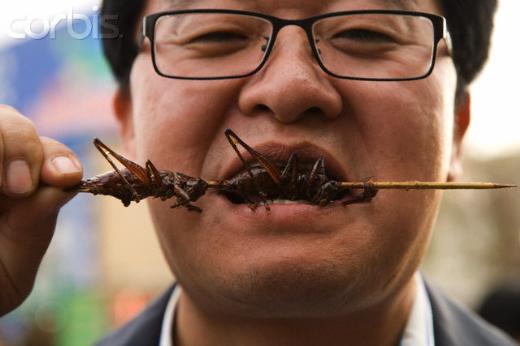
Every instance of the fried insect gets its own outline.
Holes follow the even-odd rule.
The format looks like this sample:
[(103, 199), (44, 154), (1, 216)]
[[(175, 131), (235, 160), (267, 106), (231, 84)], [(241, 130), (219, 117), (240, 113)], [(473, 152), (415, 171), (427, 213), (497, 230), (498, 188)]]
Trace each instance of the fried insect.
[[(362, 193), (354, 194), (351, 189), (343, 186), (341, 182), (333, 179), (327, 175), (324, 158), (320, 157), (311, 165), (299, 162), (297, 153), (292, 153), (286, 164), (274, 163), (248, 145), (230, 129), (226, 129), (225, 134), (229, 142), (244, 165), (244, 170), (231, 178), (212, 186), (228, 196), (240, 199), (248, 203), (253, 210), (262, 204), (269, 210), (268, 204), (276, 200), (298, 201), (321, 206), (325, 206), (339, 200), (344, 205), (369, 202), (377, 195), (377, 190), (371, 181), (364, 182)], [(238, 149), (238, 145), (242, 146), (253, 158), (252, 164), (246, 161)]]
[[(175, 197), (177, 202), (170, 208), (186, 207), (189, 211), (202, 212), (200, 208), (191, 204), (204, 195), (208, 187), (207, 182), (202, 179), (189, 176), (181, 173), (164, 170), (159, 171), (149, 159), (144, 167), (116, 153), (96, 137), (93, 144), (115, 170), (81, 181), (73, 190), (94, 194), (109, 195), (121, 200), (126, 207), (133, 201), (138, 202), (143, 199), (149, 197), (159, 198), (163, 201)], [(112, 160), (109, 154), (122, 164), (125, 168), (119, 169)]]

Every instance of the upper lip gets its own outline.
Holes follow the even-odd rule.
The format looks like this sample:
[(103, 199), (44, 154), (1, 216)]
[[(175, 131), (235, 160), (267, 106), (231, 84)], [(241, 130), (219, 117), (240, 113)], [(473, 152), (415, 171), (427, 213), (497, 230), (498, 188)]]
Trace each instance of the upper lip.
[[(308, 142), (299, 142), (288, 145), (277, 142), (266, 142), (256, 145), (251, 145), (251, 147), (273, 163), (281, 163), (281, 166), (284, 167), (292, 153), (296, 153), (298, 158), (298, 163), (313, 163), (320, 158), (324, 158), (326, 172), (329, 177), (343, 181), (348, 181), (348, 176), (346, 170), (330, 152), (321, 146)], [(230, 179), (238, 173), (244, 170), (244, 165), (236, 154), (234, 159), (224, 166), (223, 175), (224, 179)], [(247, 162), (255, 162), (251, 155), (243, 148), (239, 148), (242, 155)]]

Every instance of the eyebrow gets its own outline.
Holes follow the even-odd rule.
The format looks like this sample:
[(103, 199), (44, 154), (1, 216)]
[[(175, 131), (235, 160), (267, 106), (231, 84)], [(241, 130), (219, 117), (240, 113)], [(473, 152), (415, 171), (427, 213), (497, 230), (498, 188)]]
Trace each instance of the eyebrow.
[[(382, 5), (387, 5), (389, 4), (395, 6), (400, 9), (410, 9), (412, 7), (417, 5), (417, 0), (375, 0), (374, 3), (378, 3)], [(163, 0), (163, 2), (173, 7), (184, 9), (190, 7), (188, 6), (201, 1), (199, 0)], [(259, 2), (256, 0), (241, 0), (255, 3)]]
[(163, 0), (163, 4), (164, 3), (173, 7), (183, 8), (187, 8), (189, 4), (191, 4), (199, 2), (200, 1), (194, 0)]
[(375, 1), (372, 1), (377, 4), (381, 4), (383, 6), (387, 6), (389, 5), (397, 7), (399, 9), (407, 10), (411, 10), (418, 5), (417, 0), (379, 0)]

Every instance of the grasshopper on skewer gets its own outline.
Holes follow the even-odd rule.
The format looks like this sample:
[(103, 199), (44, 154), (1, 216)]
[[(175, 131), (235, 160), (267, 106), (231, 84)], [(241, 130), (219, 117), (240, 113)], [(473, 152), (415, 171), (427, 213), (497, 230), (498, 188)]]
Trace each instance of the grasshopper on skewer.
[[(321, 156), (314, 163), (307, 167), (297, 162), (297, 153), (292, 153), (285, 164), (276, 163), (270, 160), (244, 142), (238, 135), (228, 128), (225, 133), (230, 144), (242, 162), (245, 169), (232, 178), (222, 181), (208, 181), (208, 188), (212, 188), (226, 194), (234, 196), (236, 201), (248, 203), (253, 209), (260, 205), (265, 205), (268, 210), (268, 204), (273, 201), (280, 200), (298, 201), (323, 206), (339, 201), (344, 205), (369, 202), (375, 197), (379, 190), (386, 189), (491, 189), (516, 187), (512, 185), (486, 183), (450, 183), (428, 182), (377, 182), (369, 180), (362, 182), (342, 182), (330, 178), (325, 167), (325, 161)], [(246, 161), (237, 146), (243, 147), (252, 158), (251, 162)], [(362, 193), (354, 194), (352, 190), (362, 189)]]
[[(80, 192), (91, 193), (95, 195), (109, 195), (121, 200), (125, 207), (133, 201), (137, 202), (148, 197), (159, 198), (163, 201), (175, 197), (177, 202), (171, 206), (172, 208), (183, 207), (190, 211), (201, 212), (200, 208), (190, 203), (197, 200), (204, 195), (207, 189), (207, 184), (203, 179), (191, 177), (181, 173), (164, 170), (158, 170), (149, 159), (144, 167), (118, 154), (97, 138), (94, 141), (94, 145), (110, 164), (114, 170), (82, 181), (76, 186), (71, 189)], [(121, 163), (125, 168), (119, 169), (110, 157)]]
[[(210, 188), (223, 195), (234, 203), (247, 203), (253, 210), (262, 204), (269, 211), (269, 204), (279, 201), (295, 201), (317, 205), (322, 207), (339, 201), (343, 205), (370, 202), (381, 189), (399, 189), (403, 190), (422, 189), (491, 189), (512, 188), (516, 185), (487, 183), (431, 182), (410, 181), (406, 182), (379, 182), (370, 180), (361, 182), (342, 182), (330, 178), (325, 167), (325, 159), (321, 157), (311, 164), (304, 165), (298, 162), (297, 153), (292, 153), (286, 163), (274, 162), (255, 150), (241, 139), (232, 130), (227, 129), (224, 134), (242, 162), (244, 169), (231, 178), (220, 180), (205, 180), (180, 173), (164, 170), (158, 170), (149, 159), (144, 167), (116, 153), (97, 138), (93, 144), (115, 170), (85, 180), (70, 190), (95, 194), (110, 195), (122, 201), (126, 207), (133, 201), (137, 202), (148, 197), (159, 198), (163, 201), (175, 197), (177, 202), (171, 208), (184, 207), (190, 211), (201, 212), (200, 208), (192, 204), (203, 196)], [(237, 146), (243, 147), (250, 155), (252, 160), (246, 161)], [(118, 169), (112, 158), (121, 163), (125, 168)], [(362, 190), (361, 193), (353, 193), (353, 190)]]

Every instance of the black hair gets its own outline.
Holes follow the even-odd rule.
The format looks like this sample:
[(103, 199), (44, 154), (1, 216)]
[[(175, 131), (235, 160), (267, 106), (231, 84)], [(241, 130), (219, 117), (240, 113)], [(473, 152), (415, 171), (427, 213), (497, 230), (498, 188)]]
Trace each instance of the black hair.
[(102, 6), (100, 12), (100, 29), (104, 54), (115, 77), (119, 85), (123, 89), (127, 89), (129, 85), (129, 77), (131, 68), (138, 53), (138, 49), (136, 39), (136, 31), (140, 26), (140, 19), (146, 4), (146, 0), (103, 0)]
[[(480, 71), (488, 57), (491, 35), (493, 28), (494, 15), (497, 5), (497, 0), (439, 0), (448, 23), (449, 30), (451, 34), (453, 43), (453, 59), (457, 72), (457, 98), (459, 98)], [(140, 27), (140, 20), (146, 4), (146, 0), (103, 0), (101, 11), (100, 21), (104, 53), (119, 84), (122, 89), (127, 89), (129, 85), (129, 75), (134, 60), (138, 53), (136, 41), (136, 32)], [(117, 30), (118, 35), (114, 36), (114, 29)]]
[(441, 6), (445, 17), (446, 17), (453, 44), (453, 59), (457, 72), (457, 91), (456, 96), (458, 100), (465, 91), (467, 87), (475, 78), (482, 69), (489, 55), (490, 40), (494, 25), (494, 16), (497, 6), (497, 0), (440, 0)]

